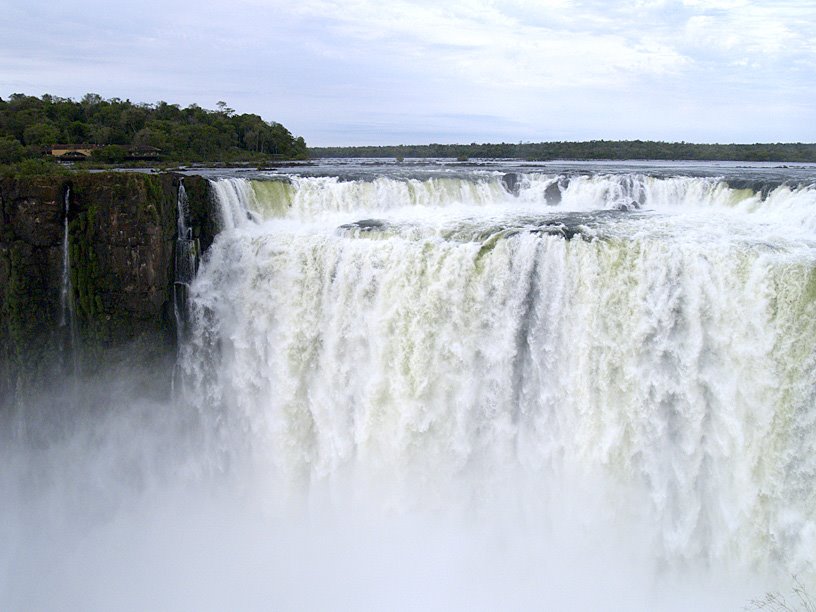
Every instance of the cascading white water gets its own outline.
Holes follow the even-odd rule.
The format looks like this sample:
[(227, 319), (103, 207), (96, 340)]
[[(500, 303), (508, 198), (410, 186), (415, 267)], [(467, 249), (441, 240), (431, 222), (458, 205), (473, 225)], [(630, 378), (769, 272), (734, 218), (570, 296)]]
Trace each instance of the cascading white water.
[[(190, 285), (195, 277), (198, 263), (198, 244), (194, 238), (190, 221), (189, 200), (182, 180), (180, 180), (178, 189), (177, 202), (177, 232), (175, 249), (174, 270), (173, 303), (177, 342), (177, 346), (181, 347), (185, 340), (188, 314), (188, 300)], [(178, 374), (178, 365), (176, 365), (172, 379), (172, 390), (174, 397)]]
[(60, 326), (67, 329), (67, 348), (71, 356), (74, 371), (76, 371), (76, 349), (75, 326), (73, 294), (71, 279), (70, 250), (69, 237), (69, 218), (71, 190), (69, 185), (64, 192), (64, 230), (62, 250), (63, 260), (60, 299)]
[[(469, 179), (344, 181), (294, 176), (289, 182), (230, 179), (212, 184), (220, 199), (243, 193), (241, 206), (221, 200), (221, 208), (253, 210), (263, 224), (225, 224), (192, 287), (192, 334), (180, 357), (191, 399), (217, 422), (222, 457), (245, 453), (266, 466), (279, 491), (329, 488), (329, 498), (363, 492), (391, 509), (467, 507), (478, 513), (499, 507), (521, 520), (557, 526), (577, 503), (584, 528), (634, 529), (657, 564), (754, 568), (813, 575), (816, 558), (816, 326), (816, 189), (780, 186), (764, 197), (717, 180), (682, 177), (662, 180), (630, 175), (573, 177), (561, 190), (561, 204), (549, 207), (543, 191), (559, 177), (525, 176), (517, 198), (504, 189), (497, 175)], [(633, 200), (646, 212), (615, 211)]]
[(677, 176), (583, 171), (564, 175), (506, 165), (510, 173), (436, 165), (430, 168), (343, 166), (344, 176), (307, 176), (335, 170), (328, 163), (261, 180), (213, 180), (220, 230), (197, 270), (183, 185), (179, 191), (175, 305), (180, 336), (172, 396), (145, 394), (155, 366), (135, 363), (104, 369), (105, 377), (59, 379), (29, 398), (22, 416), (0, 415), (0, 609), (552, 610), (738, 610), (768, 590), (787, 590), (793, 573), (816, 594), (816, 200), (810, 169), (732, 171), (729, 179)]
[(174, 309), (178, 343), (183, 342), (186, 320), (187, 298), (190, 284), (194, 278), (196, 273), (198, 248), (190, 226), (188, 197), (182, 180), (179, 184), (177, 200), (177, 232), (175, 256)]
[(252, 218), (251, 211), (253, 207), (254, 197), (250, 183), (240, 179), (226, 179), (210, 183), (216, 195), (219, 215), (219, 226), (225, 231), (243, 225), (247, 220)]
[(766, 191), (730, 187), (724, 179), (682, 176), (661, 178), (637, 174), (587, 174), (568, 177), (538, 173), (518, 175), (515, 196), (508, 188), (499, 172), (483, 172), (466, 178), (440, 176), (422, 179), (400, 179), (383, 176), (370, 180), (342, 180), (337, 177), (306, 177), (295, 175), (273, 180), (222, 179), (211, 183), (218, 200), (222, 228), (229, 229), (242, 225), (249, 219), (291, 219), (303, 222), (332, 221), (363, 212), (401, 214), (403, 218), (410, 217), (410, 210), (417, 211), (424, 218), (429, 210), (436, 216), (450, 208), (455, 218), (462, 211), (481, 209), (480, 214), (524, 210), (538, 214), (542, 212), (647, 209), (661, 212), (710, 213), (733, 214), (740, 218), (751, 218), (760, 223), (776, 223), (790, 230), (816, 233), (816, 190), (812, 183), (795, 183), (772, 186)]

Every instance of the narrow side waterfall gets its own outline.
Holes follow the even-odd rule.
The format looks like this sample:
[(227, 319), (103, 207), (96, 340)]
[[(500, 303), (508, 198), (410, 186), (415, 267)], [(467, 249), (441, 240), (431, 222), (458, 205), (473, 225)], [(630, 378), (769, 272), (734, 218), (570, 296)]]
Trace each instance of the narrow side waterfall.
[[(189, 201), (182, 178), (179, 182), (177, 201), (177, 232), (175, 248), (174, 267), (173, 303), (177, 340), (177, 346), (181, 347), (185, 340), (187, 334), (188, 316), (188, 300), (190, 285), (195, 277), (198, 265), (199, 246), (193, 235), (190, 220)], [(178, 366), (176, 366), (172, 380), (174, 397), (178, 374)]]
[(182, 180), (179, 184), (177, 202), (177, 233), (175, 255), (174, 312), (179, 345), (183, 341), (186, 324), (187, 300), (190, 284), (195, 277), (198, 259), (198, 247), (190, 226), (190, 215), (188, 197)]
[(71, 279), (70, 245), (69, 236), (69, 220), (71, 193), (71, 187), (67, 186), (64, 193), (63, 201), (64, 229), (62, 253), (63, 257), (61, 290), (60, 295), (60, 326), (66, 329), (66, 339), (65, 346), (72, 361), (73, 372), (77, 371), (76, 339), (75, 330), (74, 301)]

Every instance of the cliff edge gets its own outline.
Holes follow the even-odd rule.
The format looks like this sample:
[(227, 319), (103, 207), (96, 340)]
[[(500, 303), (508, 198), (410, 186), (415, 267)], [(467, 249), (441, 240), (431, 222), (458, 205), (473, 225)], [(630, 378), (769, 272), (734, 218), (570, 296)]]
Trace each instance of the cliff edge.
[[(188, 197), (193, 234), (203, 250), (213, 241), (214, 225), (208, 182), (199, 176), (185, 177), (175, 174), (149, 174), (114, 172), (52, 177), (24, 177), (0, 179), (0, 407), (15, 403), (15, 399), (62, 374), (73, 373), (90, 378), (105, 367), (172, 359), (175, 353), (176, 331), (173, 298), (179, 186), (183, 180)], [(164, 382), (157, 382), (157, 387), (168, 387)]]

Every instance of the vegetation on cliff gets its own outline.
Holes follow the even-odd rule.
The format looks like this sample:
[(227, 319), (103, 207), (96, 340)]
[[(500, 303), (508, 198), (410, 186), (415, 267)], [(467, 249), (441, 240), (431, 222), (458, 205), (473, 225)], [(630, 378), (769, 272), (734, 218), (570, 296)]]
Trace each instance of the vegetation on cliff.
[(816, 162), (816, 144), (788, 143), (764, 144), (696, 144), (683, 142), (677, 143), (634, 140), (630, 141), (614, 141), (596, 140), (583, 142), (504, 143), (494, 144), (487, 143), (380, 146), (330, 147), (310, 148), (309, 152), (312, 157), (355, 157), (434, 158), (438, 157), (466, 159), (471, 158), (511, 158), (533, 160), (697, 160)]
[[(213, 241), (215, 223), (207, 179), (167, 173), (86, 173), (0, 177), (0, 414), (21, 390), (33, 389), (57, 373), (67, 371), (92, 376), (97, 369), (131, 361), (149, 362), (173, 358), (176, 333), (173, 307), (174, 263), (179, 185), (183, 179), (189, 200), (191, 237), (205, 248)], [(66, 325), (65, 306), (72, 305), (71, 325)], [(67, 222), (68, 259), (64, 255)], [(65, 284), (66, 263), (70, 285)], [(61, 294), (68, 288), (67, 304)]]
[(192, 162), (251, 160), (263, 160), (269, 157), (292, 158), (306, 158), (306, 145), (302, 137), (295, 138), (282, 124), (265, 121), (256, 114), (237, 114), (220, 101), (217, 110), (208, 110), (194, 104), (185, 108), (162, 101), (152, 104), (139, 104), (117, 98), (105, 99), (96, 94), (88, 93), (79, 101), (45, 94), (41, 98), (15, 93), (6, 100), (0, 99), (0, 164), (8, 164), (42, 156), (51, 145), (58, 143), (84, 143), (104, 145), (93, 152), (99, 162), (120, 163), (125, 159), (126, 147), (154, 147), (160, 149), (163, 161)]

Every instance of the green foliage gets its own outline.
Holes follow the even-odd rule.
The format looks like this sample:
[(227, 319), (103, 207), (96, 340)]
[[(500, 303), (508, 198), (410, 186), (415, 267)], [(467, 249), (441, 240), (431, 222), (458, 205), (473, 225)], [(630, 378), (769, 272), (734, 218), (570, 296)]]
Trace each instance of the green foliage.
[(71, 224), (71, 235), (78, 237), (72, 242), (70, 255), (72, 260), (71, 279), (77, 298), (76, 303), (78, 317), (82, 320), (93, 320), (102, 312), (97, 312), (97, 305), (99, 277), (98, 263), (96, 253), (92, 246), (94, 237), (95, 215), (96, 211), (92, 206), (86, 211), (82, 212)]
[(101, 162), (115, 164), (124, 162), (127, 156), (127, 149), (121, 145), (108, 145), (92, 150), (91, 155), (92, 159)]
[(151, 222), (158, 226), (161, 222), (159, 210), (162, 208), (162, 202), (164, 194), (159, 177), (148, 175), (139, 177), (131, 176), (128, 177), (128, 190), (132, 192), (139, 188), (139, 180), (145, 189), (145, 196), (139, 199), (140, 206), (138, 212), (140, 216), (145, 215), (149, 217)]
[(45, 280), (42, 276), (30, 273), (31, 268), (30, 261), (35, 254), (30, 246), (18, 241), (11, 244), (6, 252), (8, 259), (2, 263), (8, 272), (8, 281), (5, 286), (0, 286), (1, 297), (0, 322), (5, 324), (4, 329), (0, 329), (0, 336), (3, 340), (0, 349), (0, 362), (4, 361), (11, 366), (11, 371), (25, 380), (31, 380), (42, 376), (49, 357), (54, 351), (54, 336), (50, 332), (49, 306), (42, 298), (45, 291)]
[[(279, 123), (264, 121), (260, 116), (252, 114), (237, 114), (222, 101), (217, 104), (218, 110), (208, 110), (194, 104), (184, 108), (162, 101), (155, 104), (138, 104), (116, 98), (106, 100), (97, 94), (87, 93), (79, 102), (46, 94), (40, 98), (18, 94), (11, 95), (8, 100), (0, 100), (0, 163), (10, 163), (27, 156), (34, 157), (41, 156), (45, 148), (56, 143), (86, 143), (121, 147), (146, 146), (160, 149), (163, 161), (174, 160), (178, 162), (207, 161), (262, 160), (270, 157), (306, 159), (307, 149), (304, 138), (296, 138)], [(109, 163), (120, 163), (124, 161), (117, 148), (94, 154), (94, 160)], [(22, 150), (11, 145), (11, 141), (30, 147)]]
[(0, 139), (0, 164), (8, 164), (17, 162), (21, 160), (24, 154), (24, 147), (14, 138), (10, 136), (2, 136)]
[(0, 176), (11, 177), (38, 176), (63, 176), (69, 174), (67, 170), (54, 161), (49, 159), (31, 158), (7, 165), (0, 166)]
[(36, 123), (28, 126), (24, 129), (23, 136), (25, 144), (30, 145), (47, 147), (49, 145), (57, 143), (60, 137), (60, 131), (58, 127), (48, 120), (46, 120), (41, 123)]
[(310, 149), (309, 153), (315, 157), (338, 157), (455, 158), (463, 161), (469, 158), (510, 158), (532, 160), (630, 160), (637, 159), (660, 160), (701, 160), (816, 162), (816, 144), (788, 143), (742, 145), (738, 144), (710, 144), (674, 143), (636, 140), (632, 141), (610, 141), (598, 140), (582, 142), (503, 143), (406, 145), (392, 146), (324, 147)]

